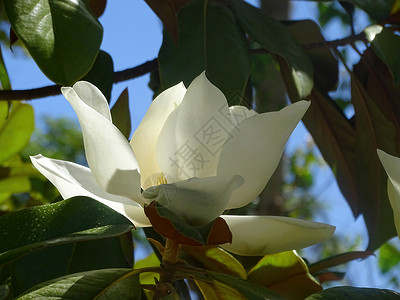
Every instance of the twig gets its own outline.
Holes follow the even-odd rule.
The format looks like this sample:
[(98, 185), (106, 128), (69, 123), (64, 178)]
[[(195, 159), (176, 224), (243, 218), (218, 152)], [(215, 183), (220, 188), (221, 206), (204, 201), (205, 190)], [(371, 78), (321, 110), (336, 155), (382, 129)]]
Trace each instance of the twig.
[[(39, 88), (23, 90), (0, 90), (0, 101), (19, 100), (32, 100), (60, 94), (60, 85), (53, 85)], [(139, 77), (147, 73), (154, 71), (158, 69), (158, 60), (157, 58), (132, 68), (121, 71), (114, 72), (113, 81), (115, 83)], [(327, 47), (331, 48), (335, 48), (339, 46), (343, 46), (348, 44), (352, 44), (356, 41), (362, 41), (366, 42), (366, 37), (364, 32), (344, 38), (331, 41), (326, 41), (306, 44), (302, 46), (308, 50), (318, 49)], [(268, 51), (264, 49), (254, 49), (249, 52), (252, 54), (259, 54), (268, 53)]]
[[(19, 100), (30, 100), (42, 98), (57, 95), (61, 93), (61, 85), (52, 85), (48, 86), (39, 88), (23, 90), (0, 90), (0, 101)], [(135, 67), (131, 68), (121, 71), (114, 72), (113, 77), (113, 82), (115, 83), (132, 79), (139, 77), (153, 71), (157, 70), (158, 66), (158, 62), (157, 59), (153, 59)]]

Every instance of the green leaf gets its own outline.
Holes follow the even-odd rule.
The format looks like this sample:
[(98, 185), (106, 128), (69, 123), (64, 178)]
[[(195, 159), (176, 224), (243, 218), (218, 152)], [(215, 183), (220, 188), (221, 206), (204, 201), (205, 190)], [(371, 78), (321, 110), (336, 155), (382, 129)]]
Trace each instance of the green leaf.
[(381, 32), (375, 36), (371, 43), (371, 48), (375, 53), (386, 65), (389, 69), (396, 85), (400, 82), (400, 56), (398, 55), (400, 51), (400, 37), (393, 32), (384, 28), (383, 28)]
[(1, 144), (0, 153), (0, 164), (16, 154), (23, 149), (28, 142), (34, 129), (34, 116), (32, 107), (30, 105), (23, 103), (13, 102), (11, 111), (8, 114), (8, 106), (7, 102), (0, 102), (0, 146)]
[(126, 87), (124, 90), (118, 98), (116, 102), (111, 109), (111, 112), (113, 123), (124, 135), (128, 140), (130, 138), (131, 128), (131, 118), (129, 106), (129, 95), (128, 90)]
[(264, 256), (248, 273), (248, 279), (268, 288), (288, 299), (297, 299), (301, 300), (318, 291), (322, 290), (322, 288), (316, 280), (312, 277), (304, 260), (294, 251), (287, 251), (276, 254)]
[(112, 58), (107, 52), (100, 50), (92, 67), (90, 70), (81, 80), (90, 82), (100, 89), (100, 90), (109, 102), (110, 102), (113, 83), (113, 73), (114, 67)]
[(359, 7), (366, 12), (369, 16), (378, 21), (382, 21), (387, 18), (390, 14), (393, 5), (395, 1), (396, 0), (345, 0)]
[[(69, 239), (70, 244), (61, 245), (57, 242), (56, 246), (41, 249), (27, 254), (12, 263), (12, 274), (11, 278), (13, 294), (18, 295), (30, 288), (40, 283), (69, 274), (91, 270), (113, 268), (128, 268), (133, 266), (125, 258), (124, 248), (122, 248), (121, 241), (125, 236), (121, 230), (114, 230), (115, 232), (95, 234), (95, 229), (91, 233), (86, 233), (87, 237), (86, 241), (78, 238), (74, 239)], [(130, 249), (129, 255), (133, 256), (133, 249)], [(130, 228), (123, 228), (127, 229), (130, 236)], [(131, 235), (129, 241), (132, 245)], [(64, 238), (62, 242), (68, 242)], [(113, 225), (117, 227), (122, 225)]]
[(267, 299), (276, 300), (282, 300), (285, 299), (270, 290), (264, 287), (253, 282), (232, 276), (225, 274), (209, 271), (205, 270), (199, 271), (193, 269), (189, 271), (178, 271), (177, 273), (185, 278), (189, 278), (201, 281), (208, 283), (212, 283), (219, 282), (224, 284), (237, 290), (243, 295), (249, 299), (254, 300), (263, 300)]
[(223, 92), (231, 105), (240, 103), (247, 83), (250, 70), (250, 64), (245, 36), (238, 26), (231, 11), (225, 6), (213, 1), (193, 0), (186, 5), (178, 12), (178, 45), (175, 45), (169, 33), (165, 31), (162, 45), (159, 54), (159, 72), (163, 90), (182, 81), (187, 86), (201, 73), (206, 70), (207, 78)]
[[(159, 267), (160, 265), (160, 261), (157, 256), (153, 251), (149, 256), (144, 259), (137, 261), (134, 265), (134, 269), (138, 269), (148, 267)], [(155, 284), (155, 279), (156, 277), (158, 281), (160, 277), (158, 273), (150, 272), (145, 272), (140, 274), (140, 283), (143, 284)]]
[(260, 9), (254, 7), (241, 0), (233, 0), (232, 5), (235, 15), (244, 29), (250, 36), (253, 39), (268, 51), (277, 55), (284, 59), (289, 66), (289, 73), (293, 80), (297, 90), (298, 98), (303, 99), (310, 94), (313, 84), (313, 70), (312, 63), (310, 59), (294, 36), (290, 33), (286, 27), (274, 19), (262, 13)]
[[(312, 62), (314, 71), (314, 77), (315, 85), (319, 87), (323, 91), (331, 91), (336, 89), (338, 80), (338, 62), (331, 50), (327, 47), (321, 47), (323, 48), (309, 49), (305, 50)], [(302, 20), (298, 21), (290, 22), (287, 28), (296, 39), (303, 45), (308, 44), (326, 42), (317, 23), (311, 20)]]
[(201, 292), (205, 300), (210, 300), (221, 299), (219, 300), (227, 299), (244, 300), (248, 300), (248, 298), (244, 296), (235, 289), (219, 282), (206, 282), (198, 280), (195, 280), (196, 285), (197, 285)]
[(206, 269), (235, 276), (244, 279), (248, 278), (246, 272), (243, 266), (230, 254), (224, 250), (218, 247), (200, 246), (192, 246), (184, 245), (183, 249), (187, 255), (194, 259), (203, 265)]
[(396, 292), (389, 290), (385, 289), (363, 288), (352, 287), (346, 286), (337, 287), (331, 288), (321, 291), (306, 298), (305, 300), (363, 300), (368, 299), (391, 300), (400, 299), (400, 295)]
[(38, 171), (29, 163), (16, 162), (15, 164), (14, 162), (5, 167), (0, 166), (0, 193), (8, 193), (10, 194), (27, 192), (30, 190), (31, 186), (29, 178), (32, 176), (39, 176)]
[(400, 252), (395, 246), (390, 243), (385, 243), (379, 250), (378, 264), (382, 272), (382, 273), (386, 273), (392, 269), (400, 264)]
[(0, 46), (0, 84), (2, 89), (6, 89), (10, 90), (11, 89), (11, 85), (7, 71), (5, 65), (2, 53), (2, 50)]
[(43, 0), (36, 0), (28, 2), (24, 0), (7, 0), (3, 2), (12, 27), (18, 37), (22, 41), (37, 64), (42, 71), (48, 78), (57, 83), (63, 85), (71, 85), (89, 71), (95, 60), (101, 43), (103, 31), (102, 27), (93, 14), (90, 8), (85, 0), (61, 0), (57, 1)]
[(139, 271), (130, 269), (108, 269), (104, 270), (98, 270), (69, 275), (36, 286), (18, 299), (22, 300), (35, 299), (78, 299), (82, 300), (97, 299), (101, 300), (110, 299), (126, 299), (139, 300), (141, 296), (139, 278)]
[[(58, 241), (59, 238), (78, 239), (87, 238), (86, 233), (82, 236), (82, 231), (109, 225), (124, 225), (125, 227), (114, 228), (113, 230), (125, 230), (132, 225), (131, 222), (121, 215), (95, 200), (81, 196), (76, 197), (52, 204), (34, 207), (11, 213), (0, 217), (0, 239), (2, 242), (0, 245), (0, 263), (4, 263), (18, 256), (22, 253), (29, 252), (31, 248), (34, 249), (38, 247), (37, 243), (48, 241), (49, 244), (63, 243), (63, 240)], [(70, 234), (77, 234), (75, 236), (64, 237)], [(98, 230), (112, 230), (103, 228)]]

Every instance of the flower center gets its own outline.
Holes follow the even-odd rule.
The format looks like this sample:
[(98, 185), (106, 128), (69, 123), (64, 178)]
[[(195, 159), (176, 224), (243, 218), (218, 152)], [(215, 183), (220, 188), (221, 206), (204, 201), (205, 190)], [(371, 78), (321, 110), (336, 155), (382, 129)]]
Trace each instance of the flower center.
[(163, 172), (162, 172), (157, 176), (157, 180), (156, 185), (167, 184), (167, 180)]

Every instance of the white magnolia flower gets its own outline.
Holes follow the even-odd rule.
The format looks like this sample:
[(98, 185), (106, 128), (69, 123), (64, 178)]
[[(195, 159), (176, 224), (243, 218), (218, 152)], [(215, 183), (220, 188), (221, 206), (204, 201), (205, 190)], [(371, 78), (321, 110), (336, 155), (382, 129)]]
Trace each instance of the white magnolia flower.
[[(117, 211), (129, 219), (138, 227), (151, 225), (141, 207), (155, 199), (190, 224), (197, 225), (209, 223), (228, 209), (245, 206), (259, 195), (275, 170), (283, 151), (285, 143), (309, 106), (309, 101), (300, 101), (277, 112), (260, 114), (241, 106), (228, 107), (226, 99), (220, 90), (210, 83), (203, 72), (191, 84), (187, 90), (181, 82), (166, 90), (155, 99), (129, 143), (118, 129), (113, 125), (108, 104), (105, 98), (97, 88), (88, 82), (78, 82), (72, 87), (62, 87), (62, 92), (76, 112), (82, 129), (86, 155), (90, 169), (70, 162), (51, 159), (38, 155), (31, 158), (34, 166), (55, 185), (65, 199), (82, 194), (95, 199)], [(245, 255), (261, 255), (305, 247), (327, 239), (333, 234), (334, 226), (290, 218), (267, 216), (236, 216), (222, 215), (233, 233), (233, 243), (223, 247), (234, 253)]]
[(388, 193), (388, 197), (393, 210), (394, 216), (394, 221), (397, 232), (400, 238), (400, 158), (390, 155), (383, 151), (378, 149), (377, 152), (381, 162), (389, 178), (387, 186)]

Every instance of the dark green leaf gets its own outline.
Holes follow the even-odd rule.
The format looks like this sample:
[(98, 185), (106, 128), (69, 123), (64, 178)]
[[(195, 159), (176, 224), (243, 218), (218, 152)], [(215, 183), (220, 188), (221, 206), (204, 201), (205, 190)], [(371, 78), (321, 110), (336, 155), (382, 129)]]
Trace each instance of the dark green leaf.
[(6, 285), (0, 285), (0, 300), (2, 300), (6, 298), (9, 294), (9, 287)]
[(384, 289), (365, 288), (361, 288), (345, 286), (336, 287), (324, 290), (310, 296), (304, 300), (363, 300), (368, 299), (391, 300), (400, 299), (400, 294), (396, 293), (396, 292)]
[(313, 86), (313, 71), (312, 62), (299, 43), (283, 25), (274, 19), (262, 13), (260, 9), (254, 7), (241, 0), (232, 0), (232, 7), (238, 19), (246, 32), (257, 42), (264, 48), (272, 53), (277, 54), (289, 64), (289, 72), (293, 79), (297, 92), (299, 98), (303, 99), (310, 93)]
[[(30, 288), (40, 283), (69, 274), (91, 270), (111, 268), (128, 268), (133, 266), (125, 258), (125, 253), (121, 246), (121, 239), (124, 235), (103, 239), (107, 235), (101, 234), (97, 235), (93, 234), (89, 235), (92, 240), (45, 248), (28, 254), (12, 263), (12, 287), (14, 295), (18, 295)], [(133, 256), (133, 250), (131, 247), (129, 255)]]
[(27, 144), (34, 129), (34, 116), (32, 107), (30, 105), (23, 103), (13, 102), (11, 111), (8, 114), (8, 103), (3, 101), (4, 102), (0, 102), (0, 146), (1, 144), (0, 153), (0, 163), (1, 163), (18, 153)]
[(381, 60), (386, 64), (390, 71), (393, 77), (395, 85), (400, 82), (400, 37), (393, 32), (384, 28), (383, 28), (381, 32), (377, 34), (371, 43), (372, 49)]
[(128, 90), (126, 87), (124, 90), (118, 98), (116, 102), (111, 109), (111, 112), (113, 123), (124, 135), (128, 140), (130, 138), (131, 128), (131, 118), (129, 106), (129, 95)]
[(97, 299), (122, 299), (139, 300), (141, 296), (139, 278), (139, 271), (130, 269), (107, 269), (105, 270), (98, 270), (80, 273), (67, 276), (41, 284), (33, 288), (24, 295), (18, 298), (22, 300), (35, 299), (78, 299), (82, 300)]
[(100, 50), (94, 64), (90, 70), (81, 80), (90, 82), (100, 89), (103, 94), (110, 103), (113, 81), (113, 61), (110, 55), (106, 52)]
[[(20, 255), (20, 247), (28, 246), (22, 249), (22, 253), (29, 252), (30, 247), (35, 248), (35, 244), (49, 240), (49, 244), (57, 244), (57, 239), (62, 238), (70, 234), (74, 234), (71, 239), (89, 239), (87, 235), (93, 229), (98, 235), (102, 231), (110, 233), (116, 231), (120, 233), (121, 228), (126, 231), (128, 227), (132, 226), (131, 222), (121, 215), (95, 200), (85, 197), (76, 197), (52, 204), (34, 207), (8, 214), (0, 217), (0, 239), (2, 242), (0, 245), (0, 253), (5, 252), (0, 256), (1, 260), (8, 261), (12, 257)], [(108, 225), (124, 225), (120, 227), (96, 229), (96, 227), (106, 226)], [(84, 232), (82, 237), (83, 230), (89, 230), (89, 232)]]
[(85, 0), (61, 0), (57, 1), (41, 0), (28, 1), (22, 0), (6, 0), (4, 3), (7, 14), (13, 29), (19, 38), (25, 45), (31, 55), (45, 75), (54, 82), (64, 85), (70, 85), (86, 74), (90, 69), (94, 62), (100, 47), (103, 31), (102, 27), (93, 14), (90, 8)]
[(246, 86), (250, 70), (250, 66), (246, 41), (243, 33), (238, 26), (231, 11), (225, 6), (213, 1), (193, 0), (186, 5), (178, 12), (178, 45), (175, 45), (169, 33), (165, 31), (162, 45), (159, 54), (159, 72), (163, 90), (183, 81), (186, 87), (202, 72), (206, 69), (206, 74), (209, 80), (223, 92), (231, 105), (240, 103)]

